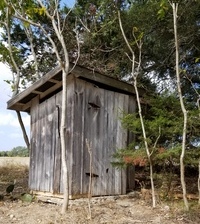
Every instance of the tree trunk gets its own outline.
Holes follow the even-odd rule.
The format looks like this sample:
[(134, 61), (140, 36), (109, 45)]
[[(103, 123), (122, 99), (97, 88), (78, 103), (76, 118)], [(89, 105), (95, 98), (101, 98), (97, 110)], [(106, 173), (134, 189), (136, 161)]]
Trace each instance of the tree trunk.
[[(6, 23), (4, 24), (7, 31), (8, 43), (9, 55), (15, 71), (16, 71), (16, 75), (12, 70), (13, 76), (13, 93), (12, 98), (17, 95), (19, 91), (20, 77), (20, 71), (19, 66), (18, 66), (16, 61), (13, 55), (11, 40), (10, 27), (11, 27), (9, 17), (9, 10), (7, 7), (6, 14)], [(23, 137), (28, 149), (28, 152), (30, 149), (30, 145), (28, 136), (22, 119), (21, 114), (19, 111), (16, 111), (16, 112), (18, 119), (23, 135)]]
[(147, 141), (146, 132), (144, 124), (144, 122), (142, 114), (141, 105), (140, 101), (139, 94), (137, 86), (137, 78), (134, 78), (134, 86), (136, 94), (136, 98), (138, 107), (138, 111), (140, 119), (141, 127), (142, 125), (142, 130), (144, 141), (147, 157), (149, 162), (150, 174), (150, 178), (152, 194), (152, 207), (154, 208), (156, 207), (156, 203), (155, 190), (153, 176), (153, 167), (151, 159), (151, 156), (149, 148)]
[(176, 69), (177, 85), (178, 93), (181, 107), (184, 118), (183, 130), (182, 137), (182, 150), (180, 158), (180, 170), (181, 182), (183, 194), (183, 198), (186, 210), (189, 210), (189, 208), (186, 191), (185, 176), (184, 158), (185, 154), (186, 142), (187, 122), (188, 118), (187, 116), (187, 112), (184, 104), (182, 92), (181, 88), (181, 84), (179, 68), (179, 48), (178, 44), (177, 25), (177, 17), (178, 3), (172, 3), (173, 12), (174, 26), (175, 48), (176, 46)]
[(136, 95), (136, 99), (138, 107), (138, 111), (140, 119), (141, 127), (142, 127), (142, 131), (144, 142), (145, 147), (147, 156), (150, 166), (150, 175), (152, 194), (152, 207), (154, 208), (156, 205), (155, 189), (154, 185), (153, 174), (153, 167), (151, 159), (151, 155), (147, 141), (146, 132), (143, 118), (139, 94), (137, 83), (137, 78), (141, 68), (141, 47), (142, 45), (141, 40), (139, 40), (134, 36), (135, 41), (139, 51), (139, 54), (137, 66), (135, 69), (135, 65), (136, 62), (135, 57), (135, 53), (131, 46), (130, 45), (124, 32), (124, 31), (121, 20), (120, 13), (118, 10), (118, 16), (120, 28), (124, 39), (126, 44), (130, 51), (132, 55), (132, 59), (128, 58), (131, 60), (132, 64), (132, 74), (134, 82), (134, 87)]
[(29, 138), (28, 138), (26, 130), (22, 119), (21, 114), (19, 111), (16, 111), (16, 112), (20, 126), (22, 131), (24, 140), (28, 149), (28, 151), (30, 151), (30, 147)]
[(69, 176), (67, 164), (67, 158), (66, 139), (66, 124), (67, 100), (67, 77), (69, 69), (69, 65), (67, 62), (66, 68), (65, 66), (62, 70), (62, 80), (63, 84), (62, 97), (62, 101), (61, 120), (60, 134), (61, 140), (61, 158), (62, 162), (63, 180), (64, 197), (61, 213), (64, 214), (68, 208), (69, 202)]

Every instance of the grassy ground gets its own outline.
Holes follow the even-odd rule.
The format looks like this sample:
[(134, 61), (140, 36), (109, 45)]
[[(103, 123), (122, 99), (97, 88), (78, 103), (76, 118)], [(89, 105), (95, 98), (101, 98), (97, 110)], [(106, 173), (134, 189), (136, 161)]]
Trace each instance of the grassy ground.
[(0, 167), (2, 167), (3, 165), (3, 167), (11, 165), (17, 165), (22, 166), (20, 165), (25, 166), (29, 166), (29, 157), (0, 157)]
[(0, 193), (1, 195), (6, 193), (6, 188), (16, 180), (15, 188), (14, 191), (16, 194), (18, 193), (22, 194), (20, 193), (28, 192), (28, 174), (29, 170), (27, 165), (16, 164), (9, 163), (5, 163), (5, 164), (0, 166)]
[[(88, 224), (103, 223), (130, 224), (128, 223), (157, 224), (161, 223), (164, 224), (183, 224), (187, 223), (196, 224), (200, 223), (200, 208), (197, 200), (190, 200), (190, 211), (185, 213), (182, 199), (166, 200), (168, 201), (161, 200), (156, 208), (152, 209), (150, 201), (146, 201), (141, 197), (140, 192), (133, 194), (122, 196), (100, 197), (92, 198), (91, 203), (91, 209), (92, 217), (88, 219), (88, 199), (84, 199), (70, 200), (69, 211), (64, 215), (60, 214), (62, 200), (58, 203), (49, 203), (49, 201), (53, 201), (53, 199), (44, 200), (42, 201), (37, 198), (32, 203), (22, 202), (18, 197), (19, 195), (29, 192), (28, 185), (28, 167), (29, 166), (9, 163), (7, 163), (0, 167), (0, 195), (5, 195), (3, 199), (0, 198), (0, 223), (5, 224), (15, 223), (18, 224), (26, 224), (24, 223), (35, 224), (40, 223), (47, 224), (62, 223), (69, 224), (73, 223), (76, 224), (83, 223)], [(6, 187), (14, 181), (16, 178), (16, 185), (12, 195), (6, 196)]]

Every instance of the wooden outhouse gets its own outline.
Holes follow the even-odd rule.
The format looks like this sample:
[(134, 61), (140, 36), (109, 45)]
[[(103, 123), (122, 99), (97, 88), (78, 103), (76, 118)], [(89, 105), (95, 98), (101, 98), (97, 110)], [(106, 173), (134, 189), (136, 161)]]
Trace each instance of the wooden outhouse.
[[(127, 190), (133, 188), (134, 180), (131, 172), (126, 170), (113, 167), (111, 163), (113, 155), (117, 149), (125, 147), (132, 140), (132, 136), (128, 131), (123, 128), (120, 119), (121, 113), (134, 112), (136, 104), (133, 86), (126, 83), (77, 65), (74, 70), (67, 76), (67, 90), (66, 139), (67, 161), (69, 172), (70, 194), (70, 198), (80, 197), (86, 195), (88, 191), (90, 172), (90, 159), (86, 142), (86, 138), (90, 144), (92, 151), (92, 196), (125, 194)], [(58, 67), (48, 73), (24, 91), (8, 101), (8, 109), (22, 111), (30, 113), (31, 119), (31, 127), (30, 140), (31, 144), (30, 157), (29, 186), (31, 190), (38, 192), (48, 192), (52, 194), (63, 194), (61, 161), (60, 130), (60, 124), (62, 89), (62, 70)]]

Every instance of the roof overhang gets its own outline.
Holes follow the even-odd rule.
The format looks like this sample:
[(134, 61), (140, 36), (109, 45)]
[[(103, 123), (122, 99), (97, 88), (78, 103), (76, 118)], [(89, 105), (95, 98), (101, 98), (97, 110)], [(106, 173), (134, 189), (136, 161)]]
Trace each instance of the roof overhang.
[[(14, 97), (7, 102), (7, 109), (20, 111), (29, 112), (31, 105), (31, 100), (34, 98), (39, 96), (40, 100), (44, 99), (56, 92), (62, 89), (62, 71), (61, 67), (57, 67), (52, 70), (25, 90)], [(134, 89), (132, 85), (126, 83), (111, 77), (99, 73), (81, 66), (76, 66), (71, 72), (68, 76), (73, 76), (82, 79), (87, 80), (96, 84), (115, 91), (121, 92), (132, 95), (134, 94)], [(71, 69), (73, 65), (71, 63), (70, 67)]]

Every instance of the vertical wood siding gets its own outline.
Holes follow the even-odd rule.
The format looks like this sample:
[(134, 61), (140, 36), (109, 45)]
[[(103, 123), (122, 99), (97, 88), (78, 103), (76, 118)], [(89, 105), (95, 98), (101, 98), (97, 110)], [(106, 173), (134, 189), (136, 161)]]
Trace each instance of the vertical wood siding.
[(55, 101), (56, 105), (54, 105), (56, 108), (55, 112), (54, 127), (54, 141), (55, 143), (54, 154), (53, 175), (53, 184), (52, 182), (53, 193), (56, 194), (60, 193), (61, 181), (61, 148), (59, 132), (60, 134), (59, 126), (60, 128), (61, 110), (62, 109), (61, 106), (62, 94), (61, 92), (55, 95)]
[[(94, 176), (92, 179), (92, 195), (109, 195), (122, 194), (126, 193), (127, 183), (126, 171), (114, 168), (111, 164), (112, 156), (117, 149), (125, 147), (132, 137), (127, 131), (123, 129), (120, 119), (122, 112), (131, 112), (135, 110), (135, 102), (133, 98), (128, 95), (101, 88), (93, 84), (83, 80), (75, 78), (68, 83), (67, 102), (67, 118), (66, 135), (67, 157), (67, 162), (69, 170), (70, 188), (70, 195), (74, 196), (87, 194), (88, 190), (90, 168), (89, 166), (90, 160), (88, 150), (86, 144), (86, 138), (89, 141), (92, 149), (92, 172)], [(32, 99), (31, 116), (31, 155), (30, 170), (29, 185), (32, 190), (43, 191), (55, 193), (63, 193), (60, 142), (58, 128), (59, 123), (58, 114), (61, 110), (61, 103), (62, 93), (60, 92), (40, 104), (38, 98)], [(56, 105), (59, 105), (59, 112), (57, 109)]]

